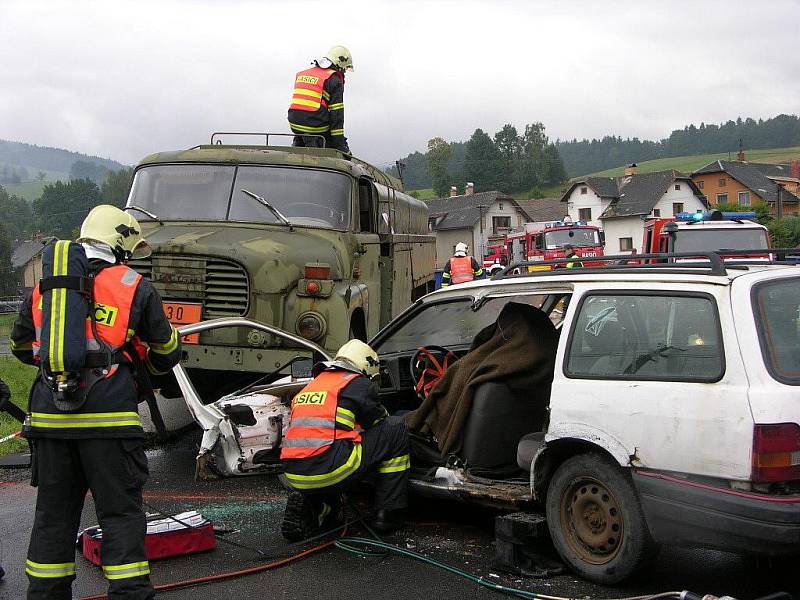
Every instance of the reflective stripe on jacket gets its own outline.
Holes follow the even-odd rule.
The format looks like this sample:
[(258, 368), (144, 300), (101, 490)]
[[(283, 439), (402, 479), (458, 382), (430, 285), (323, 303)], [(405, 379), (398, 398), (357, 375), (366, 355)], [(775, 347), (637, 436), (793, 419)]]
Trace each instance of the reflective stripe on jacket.
[(466, 282), (473, 281), (475, 277), (472, 265), (472, 259), (469, 255), (464, 257), (452, 257), (450, 260), (450, 284), (458, 284)]
[(281, 459), (301, 459), (323, 454), (337, 440), (350, 439), (358, 446), (362, 438), (355, 428), (357, 424), (354, 412), (338, 407), (338, 395), (358, 374), (340, 371), (324, 371), (299, 392), (292, 401), (289, 429), (282, 442)]
[(295, 83), (290, 108), (291, 109), (309, 112), (314, 112), (318, 110), (322, 107), (327, 109), (330, 99), (324, 89), (324, 85), (328, 78), (337, 72), (333, 69), (325, 69), (315, 66), (308, 69), (301, 71), (296, 74)]

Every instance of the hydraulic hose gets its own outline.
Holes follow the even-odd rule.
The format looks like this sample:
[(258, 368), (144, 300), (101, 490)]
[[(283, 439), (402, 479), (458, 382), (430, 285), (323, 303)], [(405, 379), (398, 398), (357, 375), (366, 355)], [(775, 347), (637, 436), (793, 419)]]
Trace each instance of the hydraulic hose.
[[(174, 590), (191, 586), (226, 580), (274, 569), (299, 560), (330, 547), (336, 542), (334, 540), (329, 541), (286, 558), (271, 562), (243, 569), (206, 576), (183, 580), (154, 586), (154, 590), (158, 592)], [(99, 595), (85, 596), (79, 600), (98, 600), (108, 598), (108, 594), (97, 594)]]

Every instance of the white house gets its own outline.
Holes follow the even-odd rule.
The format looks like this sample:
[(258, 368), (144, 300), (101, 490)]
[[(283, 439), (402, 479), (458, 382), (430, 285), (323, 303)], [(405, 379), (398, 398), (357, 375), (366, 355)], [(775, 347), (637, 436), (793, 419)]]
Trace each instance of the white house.
[(460, 242), (466, 243), (472, 255), (480, 262), (491, 240), (500, 239), (512, 229), (530, 221), (530, 217), (514, 198), (498, 191), (473, 193), (472, 184), (467, 184), (466, 195), (455, 195), (454, 189), (449, 197), (439, 198), (428, 201), (429, 219), (429, 228), (436, 234), (437, 246), (437, 269), (442, 269), (447, 261), (453, 254), (455, 245)]
[(609, 254), (641, 252), (645, 220), (649, 218), (670, 218), (681, 212), (705, 211), (708, 207), (707, 201), (690, 177), (673, 170), (642, 174), (637, 174), (630, 166), (622, 178), (589, 177), (573, 181), (560, 200), (567, 203), (567, 212), (573, 220), (586, 221), (603, 229), (605, 237), (605, 252)]

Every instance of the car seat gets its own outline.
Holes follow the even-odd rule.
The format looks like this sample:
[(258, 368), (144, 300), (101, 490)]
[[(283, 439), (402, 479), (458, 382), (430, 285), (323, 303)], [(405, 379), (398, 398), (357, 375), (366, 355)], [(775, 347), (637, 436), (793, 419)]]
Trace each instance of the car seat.
[(548, 382), (533, 389), (513, 389), (503, 382), (486, 382), (477, 387), (463, 433), (463, 444), (459, 455), (473, 472), (500, 477), (517, 472), (517, 447), (520, 440), (526, 434), (543, 429), (546, 418), (551, 386)]

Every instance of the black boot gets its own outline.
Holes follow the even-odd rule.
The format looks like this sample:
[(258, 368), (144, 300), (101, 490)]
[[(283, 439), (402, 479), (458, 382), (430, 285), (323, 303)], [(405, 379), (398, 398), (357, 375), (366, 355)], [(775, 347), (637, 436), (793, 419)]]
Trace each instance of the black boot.
[(284, 516), (281, 528), (282, 535), (291, 542), (297, 542), (312, 536), (317, 529), (316, 516), (311, 501), (306, 496), (299, 492), (291, 492), (287, 500)]
[(400, 509), (388, 510), (386, 509), (379, 509), (376, 514), (375, 518), (372, 523), (372, 527), (377, 531), (381, 533), (390, 533), (403, 528), (405, 524), (406, 516), (406, 509)]

